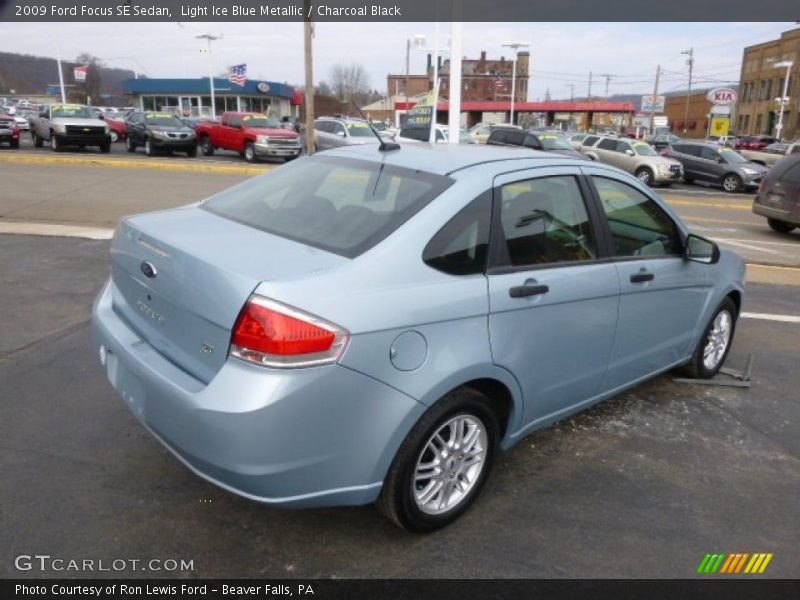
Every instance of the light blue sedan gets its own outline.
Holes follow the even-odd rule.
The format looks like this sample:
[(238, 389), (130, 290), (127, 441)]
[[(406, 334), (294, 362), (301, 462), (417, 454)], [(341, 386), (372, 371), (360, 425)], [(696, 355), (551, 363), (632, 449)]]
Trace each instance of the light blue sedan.
[(227, 490), (266, 504), (293, 506), (356, 505), (374, 502), (393, 522), (413, 531), (433, 530), (455, 520), (473, 502), (486, 481), (498, 450), (509, 448), (530, 433), (677, 366), (703, 379), (715, 375), (729, 351), (744, 292), (744, 264), (737, 255), (693, 234), (651, 189), (616, 168), (528, 150), (442, 145), (383, 150), (373, 145), (338, 149), (298, 160), (194, 205), (123, 219), (111, 244), (111, 278), (94, 303), (93, 324), (97, 356), (115, 390), (142, 424), (193, 472)]

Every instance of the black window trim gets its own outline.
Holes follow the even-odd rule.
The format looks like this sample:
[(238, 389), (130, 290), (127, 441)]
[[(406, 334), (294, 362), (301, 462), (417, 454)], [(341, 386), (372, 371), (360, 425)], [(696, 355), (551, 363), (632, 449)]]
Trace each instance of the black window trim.
[[(456, 278), (461, 278), (479, 276), (485, 276), (488, 270), (492, 249), (492, 234), (493, 224), (495, 220), (494, 215), (494, 198), (493, 189), (491, 188), (482, 192), (468, 201), (432, 235), (424, 247), (420, 256), (422, 261), (425, 266), (443, 275)], [(445, 271), (428, 263), (429, 259), (426, 259), (426, 255), (429, 251), (434, 240), (444, 229), (466, 209), (475, 203), (486, 202), (488, 196), (489, 204), (489, 242), (483, 267), (480, 271), (473, 273), (459, 274)]]

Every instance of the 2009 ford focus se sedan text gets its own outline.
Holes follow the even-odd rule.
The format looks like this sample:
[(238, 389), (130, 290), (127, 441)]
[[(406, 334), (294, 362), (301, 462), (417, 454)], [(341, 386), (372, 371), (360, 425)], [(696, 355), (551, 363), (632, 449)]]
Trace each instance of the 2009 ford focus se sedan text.
[(744, 265), (738, 256), (690, 233), (672, 211), (643, 183), (615, 168), (537, 152), (481, 147), (406, 147), (389, 151), (370, 146), (339, 149), (298, 160), (194, 205), (124, 219), (111, 245), (111, 277), (92, 310), (95, 348), (113, 386), (136, 417), (193, 472), (228, 490), (260, 502), (289, 506), (357, 505), (374, 502), (393, 522), (413, 531), (433, 530), (455, 520), (474, 501), (488, 477), (495, 455), (534, 431), (671, 368), (681, 367), (694, 377), (711, 378), (721, 366), (729, 350), (744, 291)]

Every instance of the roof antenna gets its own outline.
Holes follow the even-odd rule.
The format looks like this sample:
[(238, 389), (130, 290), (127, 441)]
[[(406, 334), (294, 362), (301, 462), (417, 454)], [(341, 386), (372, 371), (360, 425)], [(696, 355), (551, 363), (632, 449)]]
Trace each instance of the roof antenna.
[(386, 142), (374, 128), (371, 123), (364, 115), (360, 108), (357, 105), (353, 99), (351, 101), (353, 105), (362, 118), (368, 125), (371, 130), (378, 139), (379, 143), (379, 151), (389, 151), (402, 149), (400, 145), (394, 142)]

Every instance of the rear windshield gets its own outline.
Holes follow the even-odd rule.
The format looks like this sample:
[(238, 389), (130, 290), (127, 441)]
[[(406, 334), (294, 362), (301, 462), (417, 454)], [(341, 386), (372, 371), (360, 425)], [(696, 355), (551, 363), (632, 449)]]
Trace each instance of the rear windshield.
[(351, 136), (356, 137), (374, 137), (374, 133), (366, 123), (358, 122), (349, 122), (345, 125)]
[(210, 198), (201, 206), (215, 214), (267, 232), (350, 258), (358, 256), (384, 239), (451, 185), (453, 181), (445, 176), (388, 166), (381, 163), (336, 157), (315, 156), (297, 160)]

